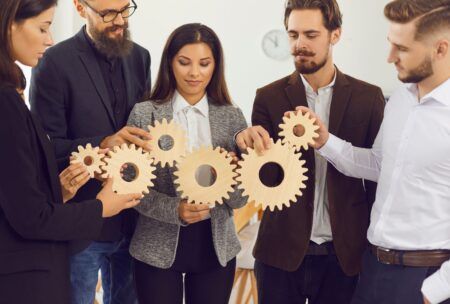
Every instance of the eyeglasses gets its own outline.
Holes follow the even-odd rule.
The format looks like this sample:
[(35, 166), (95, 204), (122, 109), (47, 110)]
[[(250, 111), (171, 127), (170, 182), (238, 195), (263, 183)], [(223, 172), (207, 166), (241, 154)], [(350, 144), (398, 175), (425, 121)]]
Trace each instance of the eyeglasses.
[(120, 13), (121, 14), (122, 18), (126, 19), (130, 17), (136, 10), (137, 6), (134, 0), (131, 0), (133, 4), (119, 11), (115, 10), (108, 10), (101, 12), (100, 12), (95, 9), (85, 0), (83, 0), (83, 3), (102, 18), (105, 23), (113, 22), (117, 17)]

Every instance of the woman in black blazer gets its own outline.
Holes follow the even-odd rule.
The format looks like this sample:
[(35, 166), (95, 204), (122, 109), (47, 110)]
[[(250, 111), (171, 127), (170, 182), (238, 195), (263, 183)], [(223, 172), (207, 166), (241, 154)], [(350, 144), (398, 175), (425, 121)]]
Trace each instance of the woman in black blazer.
[(0, 304), (23, 303), (29, 304), (36, 303), (61, 304), (70, 303), (68, 252), (66, 241), (76, 239), (94, 239), (102, 227), (102, 218), (114, 215), (126, 208), (134, 207), (139, 202), (140, 194), (118, 195), (112, 191), (112, 182), (108, 181), (95, 200), (72, 204), (65, 204), (88, 179), (84, 168), (79, 165), (72, 165), (58, 176), (55, 158), (49, 139), (42, 129), (40, 123), (32, 116), (18, 92), (21, 87), (21, 72), (14, 62), (18, 61), (29, 66), (35, 66), (45, 50), (52, 42), (49, 30), (57, 0), (2, 0), (0, 7), (0, 164), (1, 171), (0, 176)]

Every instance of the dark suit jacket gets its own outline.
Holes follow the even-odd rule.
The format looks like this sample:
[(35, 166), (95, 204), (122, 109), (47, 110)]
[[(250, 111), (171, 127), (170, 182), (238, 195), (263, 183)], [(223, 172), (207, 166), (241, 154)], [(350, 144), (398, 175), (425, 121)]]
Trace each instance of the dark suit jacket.
[[(302, 152), (308, 171), (307, 187), (303, 192), (303, 196), (289, 208), (273, 212), (266, 211), (263, 216), (254, 252), (255, 258), (261, 262), (288, 271), (294, 271), (301, 265), (309, 243), (312, 227), (314, 200), (314, 183), (315, 165), (313, 148)], [(369, 218), (369, 212), (375, 196), (375, 185), (365, 181), (365, 188), (362, 180), (343, 176), (329, 163), (327, 170), (327, 183), (329, 203), (329, 211), (334, 244), (338, 259), (344, 272), (349, 275), (357, 274), (360, 268), (361, 257), (367, 243), (366, 236)], [(329, 131), (356, 146), (370, 148), (378, 132), (382, 119), (384, 107), (384, 98), (379, 88), (348, 76), (338, 71), (334, 88), (330, 112)], [(278, 139), (279, 127), (284, 113), (298, 106), (308, 106), (304, 87), (299, 74), (296, 72), (291, 75), (268, 85), (257, 91), (252, 114), (252, 124), (264, 127), (274, 139)], [(269, 182), (275, 179), (279, 172), (272, 170), (261, 177)]]
[[(30, 97), (31, 111), (39, 116), (42, 121), (44, 128), (50, 137), (61, 169), (67, 166), (69, 157), (72, 152), (77, 150), (78, 145), (85, 146), (88, 142), (97, 147), (105, 137), (119, 131), (124, 126), (116, 124), (109, 95), (98, 63), (93, 50), (82, 29), (75, 36), (50, 48), (33, 71), (30, 90)], [(131, 54), (122, 59), (127, 95), (127, 117), (133, 107), (150, 88), (150, 56), (148, 51), (135, 43)], [(120, 229), (122, 214), (105, 221), (102, 233), (98, 240), (109, 241), (110, 235), (117, 235), (116, 231)], [(100, 182), (93, 179), (78, 192), (75, 200), (94, 199), (101, 188)], [(79, 251), (88, 246), (89, 241), (74, 244), (73, 252)], [(128, 210), (124, 213), (130, 215), (134, 210)]]
[(103, 220), (101, 202), (94, 200), (72, 205), (63, 205), (61, 191), (53, 149), (40, 124), (35, 121), (21, 97), (12, 89), (0, 89), (0, 140), (2, 144), (0, 150), (0, 166), (4, 172), (0, 176), (0, 303), (69, 303), (69, 267), (66, 240), (94, 238), (100, 234)]

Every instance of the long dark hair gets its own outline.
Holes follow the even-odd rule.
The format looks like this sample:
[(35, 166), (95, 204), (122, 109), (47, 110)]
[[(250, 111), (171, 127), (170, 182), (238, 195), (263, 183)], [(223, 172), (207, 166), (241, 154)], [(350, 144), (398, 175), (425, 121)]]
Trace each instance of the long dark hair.
[(9, 86), (15, 88), (21, 87), (22, 75), (20, 70), (14, 62), (12, 55), (12, 45), (10, 33), (12, 26), (14, 22), (19, 23), (24, 21), (27, 19), (38, 16), (43, 12), (57, 4), (57, 0), (1, 0), (2, 2), (0, 9), (0, 86)]
[(211, 80), (206, 89), (208, 95), (216, 104), (225, 105), (231, 104), (231, 100), (225, 80), (223, 50), (219, 38), (212, 29), (202, 24), (196, 23), (181, 25), (170, 35), (166, 43), (162, 56), (159, 70), (155, 86), (148, 99), (161, 103), (164, 103), (172, 99), (176, 88), (176, 82), (172, 67), (172, 61), (181, 48), (188, 44), (199, 43), (206, 43), (212, 51), (215, 62), (215, 68)]

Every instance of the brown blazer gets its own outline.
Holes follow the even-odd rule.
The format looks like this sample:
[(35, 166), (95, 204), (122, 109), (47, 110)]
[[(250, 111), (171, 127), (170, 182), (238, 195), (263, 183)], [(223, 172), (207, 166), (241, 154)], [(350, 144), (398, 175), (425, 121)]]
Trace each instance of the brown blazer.
[[(300, 265), (306, 253), (310, 238), (312, 227), (314, 200), (314, 179), (315, 165), (313, 148), (302, 152), (308, 171), (307, 187), (303, 192), (303, 196), (289, 208), (274, 212), (266, 211), (263, 216), (254, 250), (254, 256), (259, 262), (288, 271), (295, 271)], [(328, 164), (327, 179), (330, 218), (334, 245), (338, 259), (343, 270), (348, 276), (359, 273), (361, 257), (367, 243), (366, 232), (368, 228), (370, 209), (375, 197), (376, 184), (342, 175), (332, 165)], [(384, 99), (380, 88), (356, 79), (337, 71), (330, 112), (329, 129), (331, 133), (359, 147), (371, 147), (379, 129), (383, 117)], [(257, 90), (252, 115), (252, 124), (263, 126), (274, 140), (278, 139), (279, 127), (284, 113), (298, 106), (308, 106), (304, 86), (298, 73), (294, 73)], [(268, 182), (277, 178), (277, 169), (263, 172), (262, 179)]]

